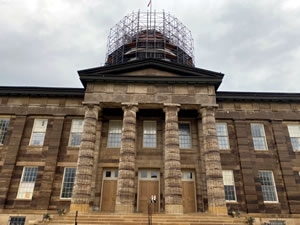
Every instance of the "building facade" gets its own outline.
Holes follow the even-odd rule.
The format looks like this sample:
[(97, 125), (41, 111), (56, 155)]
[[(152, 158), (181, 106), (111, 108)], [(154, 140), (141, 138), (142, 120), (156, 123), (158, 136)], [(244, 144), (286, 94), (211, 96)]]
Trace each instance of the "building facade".
[[(182, 54), (183, 46), (177, 52), (171, 51), (175, 44), (168, 38), (161, 43), (169, 42), (161, 52), (153, 43), (166, 34), (151, 29), (150, 33), (141, 32), (134, 38), (137, 49), (127, 43), (122, 53), (119, 45), (107, 55), (107, 65), (79, 71), (79, 76), (84, 88), (0, 87), (0, 221), (15, 221), (25, 225), (25, 218), (37, 217), (45, 212), (62, 209), (73, 212), (102, 212), (124, 214), (147, 212), (149, 201), (155, 197), (154, 212), (168, 214), (207, 213), (214, 215), (226, 215), (231, 210), (246, 213), (287, 215), (292, 216), (300, 213), (300, 94), (233, 92), (222, 92), (217, 90), (222, 81), (223, 74), (194, 67), (191, 55)], [(119, 62), (121, 53), (126, 55), (126, 62)], [(180, 61), (176, 62), (176, 54), (180, 56)]]

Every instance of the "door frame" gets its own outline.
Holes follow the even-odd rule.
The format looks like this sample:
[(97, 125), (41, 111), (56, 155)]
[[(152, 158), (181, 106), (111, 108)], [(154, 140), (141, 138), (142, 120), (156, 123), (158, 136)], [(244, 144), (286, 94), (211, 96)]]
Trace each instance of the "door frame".
[[(194, 186), (193, 184), (194, 190), (194, 198), (195, 208), (195, 212), (197, 212), (197, 195), (196, 191), (197, 193), (196, 184), (196, 179), (195, 179), (196, 177), (195, 170), (191, 169), (182, 169), (182, 174), (181, 178), (182, 182), (193, 182)], [(189, 178), (189, 173), (193, 174), (192, 175), (192, 178)], [(184, 197), (183, 195), (182, 197)]]
[[(106, 168), (104, 169), (103, 170), (103, 174), (102, 179), (101, 190), (100, 207), (100, 211), (102, 211), (102, 203), (103, 193), (103, 189), (104, 181), (107, 180), (115, 180), (117, 183), (118, 177), (118, 168)], [(107, 177), (106, 174), (106, 172), (111, 172), (112, 177)]]
[[(157, 201), (156, 205), (157, 203), (158, 208), (157, 209), (159, 213), (160, 211), (160, 205), (161, 201), (160, 196), (161, 190), (160, 185), (160, 169), (156, 169), (142, 168), (138, 170), (138, 174), (137, 197), (137, 211), (140, 211), (140, 207), (139, 203), (140, 199), (140, 192), (139, 194), (140, 186), (140, 181), (158, 181), (158, 192)], [(155, 172), (157, 173), (157, 178), (151, 178), (152, 174), (150, 173)], [(142, 179), (142, 172), (145, 171), (147, 172), (147, 177), (143, 177)]]

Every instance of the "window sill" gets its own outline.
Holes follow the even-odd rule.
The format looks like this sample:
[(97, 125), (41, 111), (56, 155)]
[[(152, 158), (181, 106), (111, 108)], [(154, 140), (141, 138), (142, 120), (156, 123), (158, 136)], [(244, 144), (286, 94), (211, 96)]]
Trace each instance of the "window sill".
[(218, 150), (222, 153), (231, 153), (232, 151), (232, 149), (220, 149)]
[(180, 148), (180, 152), (181, 154), (190, 153), (195, 153), (196, 152), (195, 149), (184, 149)]
[(71, 201), (72, 198), (60, 198), (60, 201), (66, 201), (64, 202)]
[(27, 146), (26, 149), (27, 153), (41, 153), (43, 151), (48, 150), (48, 146)]
[(31, 199), (21, 198), (17, 198), (14, 200), (19, 201), (32, 201), (32, 197)]
[(104, 149), (111, 150), (120, 150), (121, 147), (107, 147)]
[(72, 155), (76, 154), (77, 155), (79, 151), (79, 147), (72, 147), (68, 146), (66, 150), (67, 150), (67, 155)]

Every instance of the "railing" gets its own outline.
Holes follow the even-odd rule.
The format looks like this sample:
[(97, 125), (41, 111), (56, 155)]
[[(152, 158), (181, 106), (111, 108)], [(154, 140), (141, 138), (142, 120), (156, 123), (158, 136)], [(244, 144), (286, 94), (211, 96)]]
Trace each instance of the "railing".
[(77, 223), (78, 211), (76, 211), (75, 218), (75, 224), (73, 225), (77, 225)]
[(150, 202), (149, 200), (148, 207), (148, 225), (152, 225), (152, 217), (153, 211), (152, 206), (155, 202), (156, 204), (156, 195), (151, 195)]

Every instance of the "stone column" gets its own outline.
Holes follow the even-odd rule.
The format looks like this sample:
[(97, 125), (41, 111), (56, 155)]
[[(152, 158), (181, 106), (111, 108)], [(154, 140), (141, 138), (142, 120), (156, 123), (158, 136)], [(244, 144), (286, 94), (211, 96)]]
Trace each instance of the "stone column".
[(122, 108), (123, 108), (124, 113), (121, 144), (120, 153), (119, 170), (119, 174), (117, 184), (117, 191), (115, 211), (117, 213), (134, 213), (135, 195), (135, 167), (136, 145), (136, 113), (138, 110), (137, 104), (129, 103), (124, 103)]
[(204, 143), (203, 150), (204, 148), (204, 154), (206, 177), (207, 188), (208, 202), (208, 212), (212, 214), (219, 215), (227, 215), (227, 211), (225, 199), (224, 187), (223, 183), (221, 162), (216, 132), (215, 111), (218, 105), (214, 105), (210, 106), (203, 106), (199, 109), (202, 116), (203, 133)]
[(72, 199), (70, 209), (71, 212), (79, 211), (80, 212), (88, 212), (89, 210), (90, 197), (91, 193), (92, 178), (94, 158), (94, 154), (96, 137), (96, 127), (98, 119), (98, 114), (100, 107), (94, 104), (87, 104), (85, 114), (83, 132), (82, 137), (77, 164), (76, 172), (76, 176), (72, 195)]
[(180, 104), (164, 104), (165, 118), (165, 142), (164, 165), (164, 174), (165, 196), (165, 212), (168, 214), (182, 214), (183, 212), (182, 190), (181, 171), (180, 155), (179, 142), (178, 114)]

